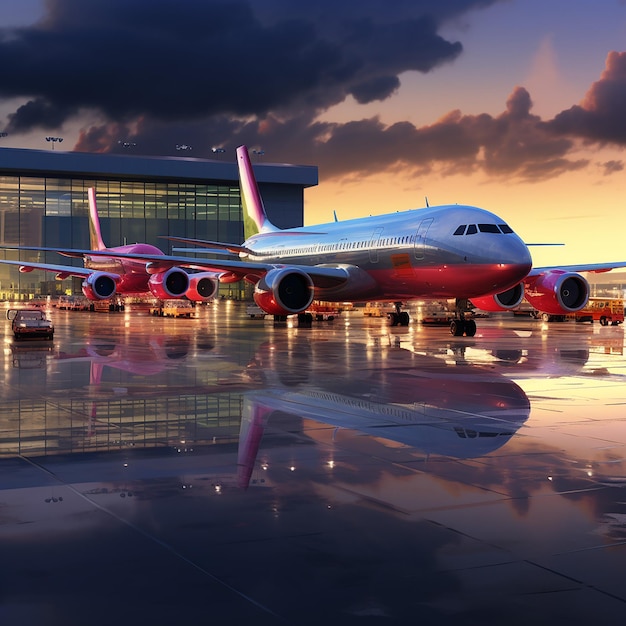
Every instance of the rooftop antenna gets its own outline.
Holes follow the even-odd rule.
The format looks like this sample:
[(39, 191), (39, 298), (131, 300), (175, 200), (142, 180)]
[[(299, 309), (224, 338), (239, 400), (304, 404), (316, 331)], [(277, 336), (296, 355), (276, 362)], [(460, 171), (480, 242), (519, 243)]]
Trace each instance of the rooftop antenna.
[(426, 207), (429, 208), (429, 203), (428, 198), (429, 197), (425, 196)]

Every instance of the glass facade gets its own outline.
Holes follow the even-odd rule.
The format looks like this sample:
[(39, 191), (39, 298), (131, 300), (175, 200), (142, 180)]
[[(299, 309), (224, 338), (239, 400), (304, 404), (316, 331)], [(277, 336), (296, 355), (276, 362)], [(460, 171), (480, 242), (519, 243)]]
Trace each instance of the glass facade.
[[(161, 236), (175, 236), (240, 243), (243, 239), (242, 210), (238, 186), (231, 184), (202, 184), (129, 180), (91, 180), (83, 178), (38, 177), (21, 175), (12, 176), (2, 175), (0, 179), (0, 245), (89, 249), (89, 236), (87, 189), (95, 187), (103, 240), (108, 247), (141, 242), (150, 243), (167, 252), (170, 246)], [(56, 280), (54, 273), (43, 271), (20, 273), (17, 267), (0, 264), (0, 300), (26, 300), (42, 296), (80, 293), (80, 279)], [(38, 262), (82, 265), (82, 260), (65, 258), (51, 252), (1, 250), (3, 258)], [(229, 296), (239, 286), (228, 287)]]
[[(0, 443), (0, 458), (19, 455), (36, 456), (77, 453), (122, 451), (131, 448), (141, 449), (173, 447), (183, 441), (193, 442), (195, 446), (210, 445), (218, 435), (221, 444), (238, 442), (241, 417), (241, 394), (189, 394), (169, 397), (149, 398), (119, 398), (95, 402), (72, 398), (51, 400), (46, 398), (39, 399), (3, 400), (3, 410), (0, 421), (4, 435)], [(34, 367), (22, 363), (21, 367)]]

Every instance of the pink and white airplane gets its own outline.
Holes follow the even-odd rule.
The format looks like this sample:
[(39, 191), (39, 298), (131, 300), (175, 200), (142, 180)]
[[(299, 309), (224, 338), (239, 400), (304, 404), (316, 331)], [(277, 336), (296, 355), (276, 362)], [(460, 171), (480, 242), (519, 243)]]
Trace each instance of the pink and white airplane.
[[(56, 249), (59, 253), (71, 256), (88, 255), (92, 265), (102, 256), (101, 270), (86, 278), (84, 290), (93, 297), (110, 297), (117, 276), (110, 266), (122, 262), (133, 268), (133, 261), (150, 275), (157, 293), (185, 292), (169, 286), (182, 279), (182, 268), (212, 273), (222, 284), (243, 280), (254, 284), (254, 300), (263, 311), (276, 317), (304, 313), (314, 300), (337, 302), (389, 301), (397, 303), (393, 324), (408, 325), (410, 316), (400, 308), (403, 301), (419, 298), (456, 299), (460, 310), (450, 327), (451, 334), (473, 336), (476, 332), (475, 320), (463, 318), (461, 303), (469, 301), (483, 310), (500, 311), (516, 309), (524, 298), (539, 311), (557, 315), (576, 312), (584, 307), (588, 299), (589, 285), (580, 272), (602, 272), (626, 266), (626, 262), (533, 268), (529, 248), (500, 217), (483, 209), (462, 205), (444, 205), (305, 227), (278, 229), (267, 217), (246, 146), (239, 146), (237, 154), (246, 239), (242, 245), (171, 237), (175, 241), (205, 246), (214, 254), (236, 255), (238, 258), (206, 259), (167, 255), (146, 248), (131, 250), (132, 246), (90, 252)], [(72, 268), (55, 267), (57, 272), (70, 274)], [(31, 263), (25, 269), (39, 267)]]
[[(88, 189), (90, 238), (91, 250), (80, 250), (38, 247), (16, 247), (17, 249), (43, 252), (50, 251), (70, 257), (83, 258), (84, 268), (58, 264), (5, 260), (0, 260), (0, 263), (18, 265), (20, 272), (27, 273), (36, 269), (56, 272), (58, 280), (73, 276), (83, 277), (82, 290), (86, 297), (93, 301), (107, 300), (117, 295), (151, 294), (160, 299), (176, 299), (184, 296), (193, 301), (209, 301), (216, 295), (218, 284), (215, 272), (204, 272), (190, 273), (168, 262), (163, 265), (158, 262), (165, 255), (159, 248), (145, 243), (138, 243), (109, 248), (103, 242), (96, 202), (95, 189)], [(151, 257), (144, 262), (140, 257)]]

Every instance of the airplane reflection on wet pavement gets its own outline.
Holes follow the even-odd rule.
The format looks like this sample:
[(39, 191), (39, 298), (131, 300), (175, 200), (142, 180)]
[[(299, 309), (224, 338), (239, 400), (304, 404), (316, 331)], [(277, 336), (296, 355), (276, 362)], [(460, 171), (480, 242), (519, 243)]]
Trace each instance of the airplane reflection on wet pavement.
[(248, 319), (242, 304), (218, 302), (198, 309), (196, 320), (153, 318), (131, 309), (119, 314), (54, 312), (55, 342), (15, 343), (6, 330), (3, 346), (0, 458), (0, 616), (2, 623), (75, 624), (178, 623), (195, 619), (220, 623), (358, 623), (573, 624), (617, 618), (626, 614), (626, 496), (626, 397), (623, 329), (500, 317), (485, 320), (475, 338), (451, 337), (445, 328), (392, 328), (354, 311), (307, 328)]

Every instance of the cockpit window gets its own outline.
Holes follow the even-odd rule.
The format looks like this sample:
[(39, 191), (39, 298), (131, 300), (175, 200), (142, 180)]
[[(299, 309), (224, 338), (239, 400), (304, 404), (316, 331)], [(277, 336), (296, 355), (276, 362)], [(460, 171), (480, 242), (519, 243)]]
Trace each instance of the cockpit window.
[(476, 232), (498, 234), (509, 234), (514, 232), (508, 225), (504, 223), (496, 225), (497, 224), (482, 224), (459, 225), (452, 235), (470, 235), (478, 233)]
[(489, 233), (495, 233), (500, 234), (500, 230), (496, 224), (478, 224), (478, 229), (479, 227), (480, 232)]

